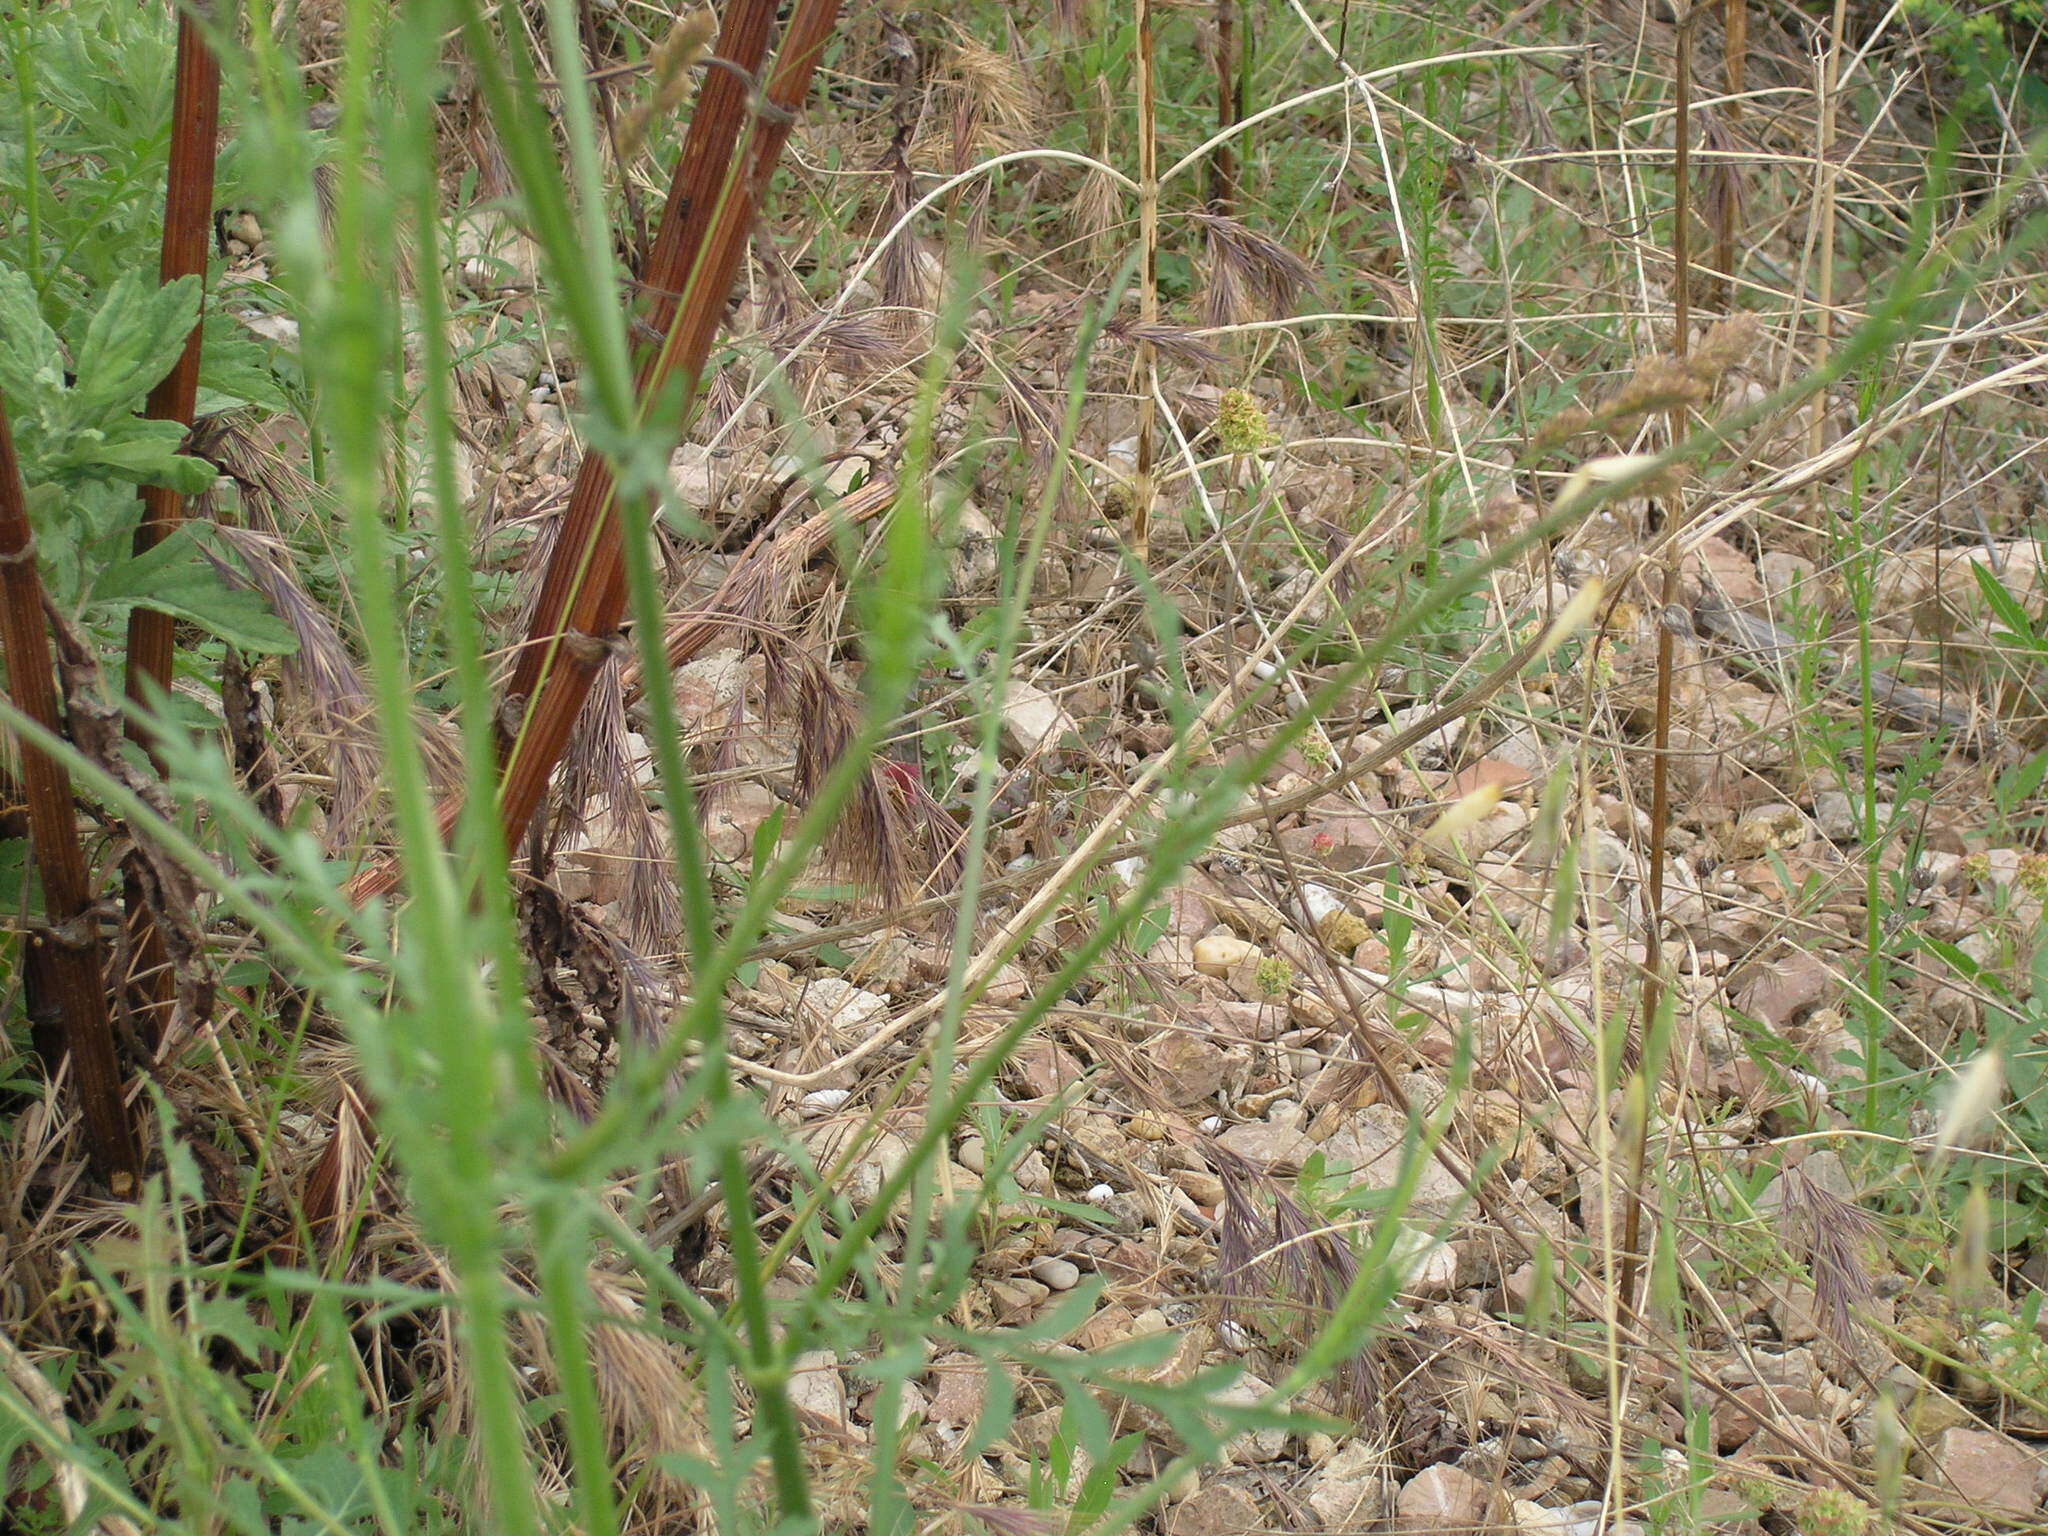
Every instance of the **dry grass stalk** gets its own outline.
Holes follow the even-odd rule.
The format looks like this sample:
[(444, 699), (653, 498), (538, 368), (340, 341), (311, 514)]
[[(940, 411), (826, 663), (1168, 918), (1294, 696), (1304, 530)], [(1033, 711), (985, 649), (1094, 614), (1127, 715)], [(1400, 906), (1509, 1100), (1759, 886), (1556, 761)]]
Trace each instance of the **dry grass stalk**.
[[(825, 664), (786, 629), (790, 595), (802, 570), (838, 533), (878, 515), (895, 502), (896, 483), (879, 475), (811, 517), (787, 528), (773, 522), (758, 533), (708, 600), (678, 618), (664, 641), (670, 666), (681, 666), (722, 642), (738, 641), (743, 652), (762, 656), (767, 711), (790, 714), (798, 724), (794, 780), (799, 802), (814, 794), (858, 727), (859, 707)], [(918, 849), (925, 857), (928, 881), (949, 888), (960, 875), (960, 829), (930, 795), (913, 767), (879, 759), (862, 778), (828, 845), (836, 866), (863, 888), (893, 901), (913, 886), (907, 853)], [(628, 668), (624, 681), (629, 697), (641, 684), (637, 668)], [(722, 738), (727, 749), (737, 749), (738, 722)], [(709, 814), (716, 792), (699, 803), (699, 812)]]
[[(1159, 325), (1158, 254), (1160, 189), (1157, 159), (1153, 0), (1136, 0), (1136, 67), (1140, 205), (1140, 322), (1147, 328)], [(1130, 542), (1134, 556), (1142, 563), (1148, 554), (1150, 513), (1156, 490), (1154, 463), (1156, 354), (1150, 341), (1140, 339), (1136, 349), (1135, 368), (1139, 407)]]
[[(1222, 1183), (1224, 1196), (1217, 1213), (1219, 1288), (1226, 1314), (1242, 1314), (1269, 1300), (1275, 1291), (1327, 1317), (1346, 1296), (1357, 1274), (1357, 1259), (1347, 1239), (1312, 1218), (1277, 1182), (1235, 1155), (1212, 1143), (1201, 1150)], [(1344, 1370), (1344, 1387), (1354, 1413), (1370, 1413), (1377, 1399), (1376, 1375), (1370, 1355), (1362, 1350), (1351, 1357)], [(1270, 1202), (1270, 1219), (1262, 1210)]]
[[(19, 1397), (41, 1421), (46, 1439), (59, 1447), (72, 1444), (71, 1417), (65, 1401), (39, 1369), (5, 1333), (0, 1333), (0, 1369)], [(122, 1516), (102, 1515), (88, 1527), (81, 1523), (89, 1500), (89, 1485), (80, 1464), (59, 1453), (49, 1457), (51, 1477), (68, 1530), (87, 1530), (99, 1536), (139, 1536), (138, 1527)]]
[[(89, 870), (79, 841), (67, 771), (45, 752), (23, 741), (18, 745), (35, 863), (43, 886), (45, 917), (27, 936), (26, 983), (29, 1016), (37, 1049), (53, 1078), (68, 1056), (72, 1090), (93, 1168), (118, 1197), (134, 1193), (142, 1170), (139, 1145), (126, 1107), (108, 1007), (103, 948), (96, 919)], [(0, 404), (0, 595), (0, 635), (13, 702), (24, 716), (52, 735), (62, 735), (52, 657), (44, 620), (44, 597), (24, 491), (4, 407)]]
[(364, 1201), (375, 1151), (371, 1117), (363, 1099), (345, 1075), (336, 1072), (334, 1082), (337, 1094), (333, 1128), (319, 1154), (304, 1176), (299, 1203), (306, 1234), (318, 1252), (329, 1253), (348, 1238), (350, 1223)]
[[(1106, 253), (1120, 218), (1123, 194), (1116, 180), (1101, 168), (1089, 169), (1073, 202), (1074, 227), (1083, 243), (1098, 255)], [(1090, 155), (1098, 164), (1106, 164), (1109, 152), (1109, 125), (1114, 115), (1114, 104), (1107, 79), (1095, 81), (1095, 96), (1089, 112), (1091, 127)]]
[(1864, 1266), (1862, 1246), (1878, 1236), (1878, 1226), (1865, 1212), (1820, 1186), (1801, 1168), (1789, 1168), (1785, 1175), (1786, 1199), (1781, 1212), (1788, 1242), (1806, 1256), (1813, 1284), (1815, 1320), (1828, 1338), (1843, 1350), (1853, 1352), (1858, 1342), (1855, 1309), (1870, 1300), (1874, 1293), (1873, 1281)]
[[(218, 537), (233, 550), (241, 568), (216, 559), (211, 561), (224, 580), (257, 591), (293, 633), (297, 648), (278, 663), (300, 730), (316, 744), (332, 779), (326, 807), (325, 844), (336, 851), (353, 846), (365, 835), (382, 776), (382, 760), (367, 683), (331, 619), (297, 578), (286, 543), (274, 535), (221, 523)], [(418, 736), (430, 774), (438, 785), (461, 783), (459, 751), (440, 722), (421, 715)]]
[(1538, 451), (1554, 448), (1583, 433), (1598, 431), (1616, 437), (1628, 435), (1650, 417), (1679, 413), (1705, 405), (1718, 385), (1753, 351), (1761, 329), (1753, 316), (1744, 314), (1718, 321), (1682, 353), (1660, 354), (1639, 363), (1621, 388), (1594, 408), (1570, 407), (1553, 414), (1534, 434), (1532, 444)]
[[(658, 1458), (705, 1454), (707, 1445), (698, 1390), (683, 1355), (656, 1335), (644, 1317), (645, 1302), (616, 1276), (593, 1270), (587, 1274), (591, 1297), (603, 1318), (589, 1331), (590, 1358), (607, 1424), (623, 1456), (658, 1466)], [(657, 1470), (656, 1479), (672, 1497), (687, 1492), (687, 1485)]]
[(1714, 306), (1725, 311), (1732, 308), (1735, 272), (1735, 233), (1742, 216), (1745, 200), (1742, 176), (1734, 157), (1735, 141), (1718, 115), (1703, 108), (1697, 115), (1702, 147), (1714, 155), (1708, 166), (1703, 202), (1706, 216), (1712, 234), (1713, 246), (1710, 264), (1715, 275), (1711, 289)]
[(965, 170), (976, 158), (1004, 153), (1028, 145), (1044, 120), (1044, 108), (1027, 69), (1013, 53), (992, 49), (964, 36), (955, 39), (946, 50), (946, 63), (954, 85), (955, 103), (949, 145), (952, 175)]
[[(1674, 637), (1670, 623), (1657, 624), (1649, 862), (1643, 893), (1645, 912), (1641, 1011), (1635, 1035), (1639, 1057), (1656, 1030), (1665, 988), (1664, 938), (1667, 835), (1671, 818), (1669, 764), (1673, 709)], [(1701, 4), (1691, 4), (1679, 21), (1675, 48), (1674, 267), (1674, 355), (1681, 371), (1690, 346), (1691, 224), (1690, 170), (1692, 122), (1691, 93), (1692, 42)], [(1647, 1105), (1655, 1100), (1654, 1085), (1645, 1085), (1642, 1111), (1635, 1117), (1628, 1149), (1627, 1196), (1617, 1302), (1624, 1316), (1634, 1314), (1650, 1118)], [(1680, 563), (1674, 551), (1665, 557), (1660, 602), (1664, 611), (1672, 608), (1678, 597)], [(1687, 432), (1683, 403), (1671, 406), (1668, 431), (1674, 444)], [(1682, 489), (1673, 488), (1666, 515), (1675, 523), (1682, 514)]]
[(1294, 312), (1303, 290), (1314, 284), (1315, 270), (1294, 251), (1234, 219), (1208, 214), (1195, 214), (1195, 221), (1204, 234), (1208, 257), (1207, 317), (1210, 327), (1225, 327), (1256, 319), (1278, 320)]
[(1747, 51), (1747, 0), (1723, 0), (1724, 58), (1724, 76), (1726, 91), (1730, 99), (1726, 107), (1731, 121), (1739, 119), (1741, 112), (1740, 97), (1744, 88)]
[[(1815, 216), (1818, 227), (1817, 270), (1814, 275), (1815, 367), (1824, 367), (1831, 352), (1834, 323), (1834, 286), (1836, 208), (1840, 169), (1834, 155), (1838, 89), (1845, 33), (1847, 0), (1835, 0), (1828, 42), (1821, 66), (1819, 114), (1815, 152), (1818, 180)], [(1810, 413), (1807, 445), (1809, 457), (1819, 457), (1825, 444), (1825, 425), (1829, 404), (1827, 390), (1815, 394)]]

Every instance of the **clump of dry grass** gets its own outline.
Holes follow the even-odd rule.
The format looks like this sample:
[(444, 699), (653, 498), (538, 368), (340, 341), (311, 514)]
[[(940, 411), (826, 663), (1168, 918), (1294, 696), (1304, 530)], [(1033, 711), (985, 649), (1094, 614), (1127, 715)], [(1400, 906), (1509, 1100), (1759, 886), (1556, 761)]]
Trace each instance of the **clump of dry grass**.
[(1859, 1325), (1856, 1310), (1872, 1298), (1874, 1289), (1862, 1250), (1879, 1236), (1879, 1228), (1869, 1214), (1820, 1185), (1803, 1168), (1792, 1167), (1784, 1174), (1785, 1199), (1781, 1212), (1781, 1231), (1790, 1249), (1805, 1255), (1813, 1285), (1817, 1318), (1825, 1334), (1844, 1351), (1855, 1350)]
[(613, 147), (620, 164), (629, 165), (638, 155), (654, 122), (671, 118), (686, 98), (692, 72), (707, 56), (716, 33), (716, 14), (708, 8), (690, 11), (678, 17), (647, 60), (652, 89), (619, 126)]
[(1235, 218), (1205, 212), (1188, 215), (1202, 234), (1207, 255), (1204, 306), (1208, 324), (1213, 327), (1236, 325), (1251, 319), (1280, 319), (1297, 311), (1302, 294), (1313, 286), (1316, 276), (1313, 266), (1284, 245)]
[(1705, 403), (1717, 388), (1755, 350), (1762, 328), (1754, 316), (1743, 314), (1718, 321), (1683, 354), (1660, 354), (1639, 362), (1626, 382), (1603, 402), (1592, 408), (1574, 406), (1561, 410), (1544, 422), (1535, 435), (1533, 446), (1540, 451), (1560, 446), (1574, 437), (1596, 431), (1621, 436), (1650, 418), (1695, 409)]
[[(1307, 1311), (1307, 1323), (1332, 1314), (1357, 1276), (1357, 1259), (1346, 1238), (1307, 1212), (1280, 1185), (1249, 1162), (1212, 1145), (1203, 1151), (1222, 1183), (1225, 1198), (1218, 1210), (1216, 1234), (1219, 1287), (1227, 1317), (1250, 1319), (1278, 1296)], [(1355, 1352), (1344, 1367), (1343, 1382), (1353, 1413), (1362, 1417), (1372, 1412), (1378, 1400), (1377, 1371), (1369, 1351)]]
[(706, 1456), (709, 1450), (700, 1389), (687, 1356), (661, 1335), (661, 1325), (636, 1286), (626, 1278), (593, 1268), (585, 1274), (590, 1297), (604, 1319), (589, 1331), (589, 1349), (600, 1402), (618, 1456), (629, 1475), (646, 1479), (631, 1528), (651, 1533), (671, 1529), (701, 1505), (702, 1495), (665, 1465), (666, 1458)]

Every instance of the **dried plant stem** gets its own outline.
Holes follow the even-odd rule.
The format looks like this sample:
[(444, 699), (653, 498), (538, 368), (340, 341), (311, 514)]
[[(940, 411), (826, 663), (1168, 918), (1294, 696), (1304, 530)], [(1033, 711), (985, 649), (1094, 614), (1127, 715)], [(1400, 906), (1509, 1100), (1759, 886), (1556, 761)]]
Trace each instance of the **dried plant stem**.
[(1725, 109), (1730, 122), (1739, 120), (1742, 112), (1741, 98), (1746, 71), (1747, 33), (1747, 0), (1723, 0), (1723, 44), (1725, 92), (1727, 99)]
[[(103, 952), (95, 919), (88, 866), (78, 837), (68, 774), (48, 753), (25, 741), (19, 745), (33, 856), (42, 886), (44, 919), (26, 938), (29, 1014), (37, 1049), (52, 1074), (69, 1055), (72, 1098), (81, 1116), (90, 1164), (117, 1197), (133, 1194), (142, 1169), (137, 1139), (126, 1109), (108, 1009)], [(0, 635), (12, 699), (22, 715), (52, 735), (61, 735), (49, 642), (43, 621), (44, 599), (23, 487), (4, 408), (0, 402)]]
[[(671, 380), (681, 380), (681, 407), (672, 424), (679, 438), (755, 221), (757, 208), (808, 90), (811, 73), (838, 20), (838, 0), (802, 0), (785, 31), (743, 161), (737, 151), (741, 128), (755, 108), (748, 91), (723, 65), (712, 72), (703, 87), (643, 284), (650, 305), (642, 319), (663, 342), (640, 362), (637, 392), (643, 412), (664, 398)], [(614, 479), (599, 454), (584, 458), (508, 693), (508, 713), (517, 717), (498, 797), (499, 820), (508, 844), (514, 844), (533, 813), (623, 617), (626, 599), (622, 540)], [(772, 0), (738, 0), (727, 11), (720, 39), (723, 56), (734, 64), (759, 63), (776, 8)], [(358, 901), (394, 888), (397, 869), (388, 862), (365, 872), (349, 888)], [(454, 823), (455, 808), (442, 807), (443, 828)]]
[[(164, 225), (160, 249), (160, 282), (167, 284), (187, 275), (205, 276), (212, 219), (219, 110), (219, 68), (192, 13), (181, 12), (178, 25), (172, 133), (167, 174)], [(167, 687), (171, 672), (173, 621), (168, 612), (139, 606), (131, 611), (127, 641), (127, 694), (143, 702), (146, 687)], [(196, 408), (202, 327), (196, 319), (175, 367), (149, 394), (144, 413), (152, 419), (175, 421), (189, 428)], [(135, 534), (135, 553), (145, 553), (169, 534), (182, 517), (182, 496), (159, 485), (143, 489), (144, 514)]]
[[(1158, 228), (1160, 181), (1157, 162), (1153, 0), (1136, 0), (1136, 64), (1141, 258), (1140, 291), (1141, 320), (1148, 337), (1158, 322)], [(1149, 546), (1149, 522), (1156, 486), (1154, 459), (1155, 418), (1153, 397), (1156, 356), (1152, 341), (1141, 338), (1136, 349), (1137, 386), (1139, 397), (1135, 475), (1133, 483), (1131, 549), (1140, 563), (1146, 559)]]
[(1237, 200), (1237, 158), (1234, 138), (1226, 137), (1241, 116), (1240, 21), (1249, 26), (1249, 18), (1241, 17), (1239, 0), (1215, 0), (1214, 26), (1217, 99), (1217, 130), (1220, 140), (1211, 159), (1209, 204), (1211, 212), (1226, 217), (1232, 216)]
[[(173, 109), (159, 270), (164, 285), (187, 275), (205, 277), (213, 209), (220, 87), (219, 64), (206, 45), (197, 15), (181, 10), (178, 21)], [(124, 883), (124, 915), (134, 967), (127, 979), (128, 999), (145, 1039), (157, 1039), (167, 1019), (174, 985), (168, 954), (144, 903), (141, 883), (131, 876)], [(149, 703), (151, 694), (169, 687), (173, 655), (173, 618), (161, 610), (139, 605), (131, 610), (127, 630), (125, 692), (136, 703)], [(149, 393), (144, 413), (152, 419), (175, 421), (189, 430), (195, 413), (203, 326), (196, 318), (176, 365)], [(143, 554), (169, 536), (183, 516), (182, 496), (165, 486), (143, 487), (143, 514), (134, 537), (134, 553)], [(140, 718), (129, 716), (127, 735), (147, 745)]]
[[(765, 56), (776, 8), (772, 0), (737, 0), (725, 12), (718, 42), (719, 57), (729, 66), (710, 70), (702, 85), (640, 286), (645, 307), (638, 317), (645, 333), (667, 340), (720, 201), (728, 195), (739, 137), (748, 117), (748, 84)], [(609, 468), (600, 454), (584, 458), (538, 595), (525, 646), (519, 654), (507, 693), (516, 700), (532, 699), (554, 646), (564, 634), (572, 595), (591, 562), (593, 543), (601, 540), (614, 488)], [(663, 344), (644, 353), (635, 379), (643, 401), (667, 379), (675, 361), (672, 348)]]
[[(641, 403), (650, 405), (666, 380), (682, 379), (684, 420), (715, 338), (766, 186), (808, 89), (811, 73), (837, 22), (838, 0), (810, 0), (798, 7), (778, 51), (744, 173), (736, 186), (717, 168), (725, 187), (715, 200), (699, 251), (679, 254), (697, 256), (677, 302), (657, 293), (654, 313), (663, 320), (674, 314), (673, 327), (654, 326), (667, 336), (661, 350), (643, 365)], [(595, 671), (576, 668), (543, 680), (527, 723), (515, 740), (500, 792), (501, 823), (509, 844), (531, 815), (587, 695)], [(580, 549), (559, 541), (550, 566), (569, 572), (570, 599), (558, 633), (606, 641), (616, 634), (626, 603), (622, 539), (613, 518), (602, 515)], [(585, 472), (605, 479), (604, 506), (619, 516), (609, 476), (594, 455), (585, 459)], [(679, 246), (699, 213), (694, 206), (685, 210)]]
[[(1663, 952), (1667, 834), (1670, 818), (1669, 761), (1675, 654), (1673, 626), (1667, 617), (1679, 596), (1680, 551), (1674, 546), (1664, 554), (1657, 633), (1650, 822), (1649, 866), (1644, 889), (1645, 911), (1644, 956), (1638, 1039), (1646, 1044), (1655, 1027), (1665, 990)], [(1692, 46), (1700, 5), (1693, 4), (1678, 21), (1675, 50), (1673, 352), (1683, 358), (1689, 345), (1692, 213), (1690, 189), (1692, 114), (1691, 84)], [(1652, 1086), (1646, 1083), (1627, 1149), (1627, 1195), (1617, 1302), (1623, 1315), (1633, 1315), (1640, 1259), (1641, 1225)], [(1684, 439), (1683, 407), (1672, 410), (1669, 431), (1674, 444)], [(1683, 493), (1674, 491), (1668, 502), (1668, 517), (1675, 527), (1681, 515)], [(1653, 1070), (1654, 1054), (1644, 1050), (1640, 1071)]]
[[(1839, 172), (1833, 157), (1836, 117), (1836, 102), (1846, 17), (1846, 0), (1836, 0), (1821, 77), (1816, 153), (1818, 180), (1816, 216), (1818, 223), (1818, 253), (1816, 274), (1815, 357), (1817, 366), (1824, 362), (1832, 345), (1836, 204)], [(1828, 400), (1826, 391), (1815, 394), (1808, 429), (1808, 456), (1817, 456), (1823, 451)]]

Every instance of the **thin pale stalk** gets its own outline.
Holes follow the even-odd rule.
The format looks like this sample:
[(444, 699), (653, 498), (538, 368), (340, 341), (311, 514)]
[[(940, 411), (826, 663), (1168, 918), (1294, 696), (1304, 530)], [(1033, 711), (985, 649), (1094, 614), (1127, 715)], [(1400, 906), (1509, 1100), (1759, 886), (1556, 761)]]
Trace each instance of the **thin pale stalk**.
[[(64, 1055), (70, 1058), (71, 1096), (81, 1117), (91, 1166), (118, 1197), (133, 1194), (142, 1169), (138, 1142), (126, 1108), (108, 1008), (103, 953), (93, 907), (89, 869), (77, 833), (69, 777), (62, 764), (23, 740), (18, 744), (33, 854), (42, 887), (45, 921), (27, 935), (27, 981), (35, 1042), (48, 1070), (55, 1074)], [(43, 625), (44, 599), (24, 490), (4, 407), (0, 401), (0, 599), (0, 639), (12, 698), (24, 716), (55, 736), (61, 734), (48, 634)]]
[[(1136, 62), (1141, 258), (1140, 295), (1141, 320), (1148, 336), (1158, 321), (1158, 228), (1160, 181), (1157, 162), (1153, 0), (1136, 0)], [(1149, 519), (1155, 491), (1154, 448), (1155, 422), (1153, 397), (1156, 356), (1152, 341), (1140, 340), (1136, 350), (1139, 404), (1133, 501), (1131, 546), (1136, 559), (1144, 562), (1149, 548)]]
[[(1836, 201), (1839, 169), (1833, 158), (1840, 65), (1846, 21), (1846, 0), (1836, 0), (1826, 55), (1822, 65), (1816, 151), (1819, 184), (1817, 200), (1818, 252), (1816, 277), (1815, 346), (1816, 367), (1828, 356), (1833, 332)], [(1824, 448), (1828, 399), (1821, 393), (1812, 402), (1807, 444), (1809, 457), (1817, 457)]]
[[(1657, 630), (1649, 863), (1645, 891), (1644, 955), (1639, 1035), (1645, 1045), (1640, 1070), (1648, 1071), (1647, 1041), (1662, 1004), (1665, 985), (1663, 953), (1667, 830), (1670, 818), (1669, 771), (1675, 653), (1673, 627), (1666, 617), (1679, 596), (1679, 558), (1675, 549), (1664, 558)], [(1691, 260), (1690, 142), (1692, 129), (1691, 67), (1693, 39), (1699, 6), (1689, 8), (1677, 27), (1675, 70), (1675, 197), (1673, 245), (1674, 353), (1682, 358), (1689, 348)], [(1650, 1107), (1655, 1097), (1645, 1085), (1641, 1112), (1631, 1129), (1627, 1168), (1627, 1196), (1617, 1303), (1624, 1315), (1632, 1315), (1640, 1260), (1641, 1222)], [(1668, 428), (1674, 445), (1685, 439), (1683, 409), (1673, 410)], [(1668, 513), (1675, 526), (1681, 513), (1681, 493), (1673, 492)]]

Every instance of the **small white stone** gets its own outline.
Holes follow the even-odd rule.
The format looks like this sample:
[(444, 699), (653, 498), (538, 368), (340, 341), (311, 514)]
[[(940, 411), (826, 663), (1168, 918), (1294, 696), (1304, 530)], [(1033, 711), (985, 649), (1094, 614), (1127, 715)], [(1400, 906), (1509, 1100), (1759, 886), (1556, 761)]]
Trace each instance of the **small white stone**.
[(1098, 1183), (1088, 1190), (1085, 1197), (1088, 1203), (1098, 1206), (1106, 1205), (1115, 1198), (1116, 1192), (1113, 1187), (1105, 1183)]
[(1060, 742), (1076, 730), (1074, 720), (1052, 695), (1028, 683), (1013, 680), (1004, 691), (1001, 715), (1003, 736), (1012, 751), (1022, 756), (1056, 748)]
[(1319, 924), (1332, 913), (1344, 910), (1345, 904), (1342, 898), (1324, 886), (1312, 883), (1302, 886), (1302, 900), (1313, 924)]
[(1225, 976), (1236, 966), (1257, 956), (1258, 949), (1248, 941), (1229, 934), (1216, 934), (1196, 941), (1193, 947), (1193, 960), (1195, 969), (1202, 974), (1219, 977)]
[(1081, 1279), (1081, 1270), (1070, 1261), (1056, 1256), (1044, 1256), (1033, 1261), (1030, 1267), (1030, 1275), (1052, 1291), (1065, 1291), (1073, 1289)]

